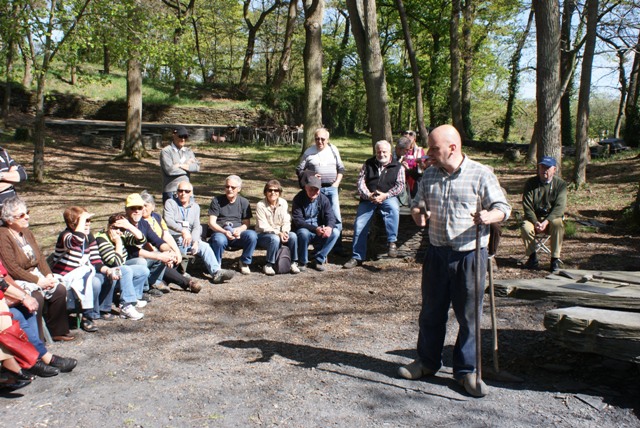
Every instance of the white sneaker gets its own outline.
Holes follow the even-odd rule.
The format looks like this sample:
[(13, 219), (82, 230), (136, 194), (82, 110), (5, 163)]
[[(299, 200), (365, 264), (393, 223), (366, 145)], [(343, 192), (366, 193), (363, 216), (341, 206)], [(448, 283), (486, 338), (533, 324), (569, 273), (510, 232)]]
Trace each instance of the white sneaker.
[(274, 269), (272, 265), (270, 264), (266, 264), (263, 268), (264, 275), (265, 274), (269, 276), (272, 276), (276, 274)]
[(143, 300), (137, 300), (137, 304), (136, 302), (135, 307), (136, 308), (140, 309), (145, 307), (146, 305), (147, 307), (148, 302)]
[(293, 274), (297, 274), (301, 272), (298, 266), (298, 264), (297, 262), (293, 262), (291, 265), (290, 269), (290, 273)]
[(239, 272), (243, 275), (249, 275), (251, 272), (249, 266), (241, 262), (239, 264)]
[(121, 308), (120, 313), (121, 318), (129, 319), (134, 320), (139, 320), (143, 318), (144, 314), (141, 313), (137, 311), (137, 310), (133, 304), (128, 305)]

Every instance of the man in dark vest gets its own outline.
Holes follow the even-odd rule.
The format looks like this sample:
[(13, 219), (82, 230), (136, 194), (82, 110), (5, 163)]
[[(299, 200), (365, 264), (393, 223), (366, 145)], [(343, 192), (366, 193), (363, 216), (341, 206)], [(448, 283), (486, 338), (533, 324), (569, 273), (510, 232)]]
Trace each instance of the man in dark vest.
[(388, 254), (391, 258), (397, 256), (396, 242), (399, 222), (399, 200), (395, 197), (403, 191), (405, 184), (405, 175), (403, 167), (392, 158), (390, 143), (384, 140), (376, 142), (375, 148), (376, 156), (369, 159), (362, 166), (358, 180), (358, 188), (360, 199), (354, 224), (354, 232), (352, 258), (342, 266), (349, 269), (362, 264), (362, 262), (366, 257), (366, 252), (368, 233), (373, 215), (379, 209), (383, 219), (387, 236), (388, 248)]

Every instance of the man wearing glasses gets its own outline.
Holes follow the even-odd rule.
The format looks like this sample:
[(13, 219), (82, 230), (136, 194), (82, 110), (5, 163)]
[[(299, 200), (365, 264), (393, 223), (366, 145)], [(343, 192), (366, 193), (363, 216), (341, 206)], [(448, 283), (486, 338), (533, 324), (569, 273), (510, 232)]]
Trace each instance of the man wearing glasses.
[(186, 142), (189, 136), (188, 131), (182, 126), (173, 130), (172, 138), (173, 140), (171, 144), (162, 149), (160, 157), (160, 164), (162, 169), (163, 183), (163, 204), (174, 195), (177, 189), (179, 183), (185, 181), (189, 181), (191, 172), (199, 172), (200, 167), (192, 150), (186, 146)]
[(315, 133), (315, 145), (308, 148), (302, 156), (299, 164), (295, 170), (303, 187), (302, 180), (305, 172), (311, 172), (320, 177), (321, 183), (320, 192), (328, 198), (332, 208), (336, 223), (335, 227), (341, 235), (334, 247), (334, 253), (343, 253), (341, 237), (342, 224), (339, 200), (339, 186), (344, 174), (345, 168), (337, 148), (329, 142), (329, 132), (324, 128), (318, 128)]
[(193, 187), (190, 182), (185, 181), (178, 184), (176, 196), (165, 203), (164, 210), (164, 218), (171, 234), (177, 242), (178, 246), (183, 254), (191, 254), (199, 256), (203, 261), (208, 273), (212, 276), (212, 283), (219, 284), (234, 277), (234, 272), (221, 269), (219, 261), (215, 256), (212, 249), (208, 244), (201, 241), (202, 231), (202, 227), (200, 223), (200, 207), (195, 201), (193, 194)]
[(208, 225), (213, 233), (209, 242), (217, 260), (221, 262), (223, 252), (227, 249), (242, 249), (242, 254), (240, 258), (238, 269), (241, 274), (246, 275), (251, 273), (250, 269), (253, 253), (257, 244), (257, 233), (253, 230), (249, 230), (252, 214), (249, 202), (246, 198), (239, 195), (242, 185), (242, 179), (236, 175), (229, 175), (225, 181), (225, 194), (213, 197), (208, 211), (209, 217)]

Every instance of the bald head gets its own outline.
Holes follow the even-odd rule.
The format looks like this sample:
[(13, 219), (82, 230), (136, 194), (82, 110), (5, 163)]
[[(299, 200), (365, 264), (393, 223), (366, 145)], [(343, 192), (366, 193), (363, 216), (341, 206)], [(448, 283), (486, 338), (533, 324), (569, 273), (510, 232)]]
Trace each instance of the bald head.
[(460, 135), (456, 129), (450, 125), (443, 125), (436, 128), (429, 134), (428, 143), (428, 154), (434, 164), (450, 172), (452, 172), (459, 166), (463, 159), (461, 147), (462, 143)]

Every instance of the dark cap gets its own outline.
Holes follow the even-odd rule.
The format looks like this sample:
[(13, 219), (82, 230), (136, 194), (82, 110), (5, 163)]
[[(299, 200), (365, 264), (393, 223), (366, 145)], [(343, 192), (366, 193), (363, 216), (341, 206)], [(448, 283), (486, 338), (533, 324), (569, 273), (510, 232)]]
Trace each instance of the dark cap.
[(550, 156), (544, 156), (538, 163), (538, 165), (543, 165), (547, 167), (554, 167), (557, 165), (556, 162), (555, 158), (554, 158)]
[(182, 138), (188, 138), (189, 136), (189, 134), (186, 128), (182, 126), (181, 126), (174, 129), (173, 132), (175, 134)]
[(306, 172), (305, 174), (304, 181), (304, 185), (307, 186), (314, 187), (320, 189), (322, 186), (321, 180), (312, 172)]

